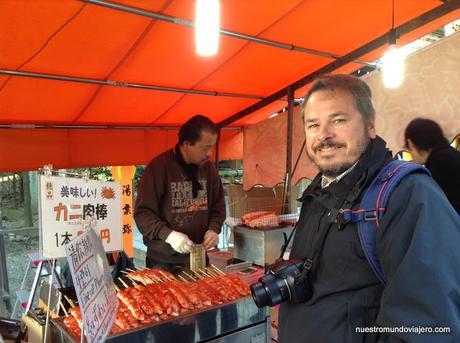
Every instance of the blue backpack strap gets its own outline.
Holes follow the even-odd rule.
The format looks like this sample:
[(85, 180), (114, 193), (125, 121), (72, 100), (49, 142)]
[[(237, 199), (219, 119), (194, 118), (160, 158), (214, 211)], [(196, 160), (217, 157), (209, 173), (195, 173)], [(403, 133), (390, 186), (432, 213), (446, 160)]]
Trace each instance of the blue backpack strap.
[(359, 210), (343, 210), (344, 220), (349, 221), (356, 222), (358, 227), (358, 233), (361, 245), (367, 260), (372, 269), (382, 284), (386, 284), (382, 268), (376, 252), (376, 239), (377, 231), (380, 225), (380, 221), (385, 212), (388, 201), (394, 189), (398, 185), (402, 178), (411, 173), (416, 172), (423, 173), (431, 176), (430, 172), (424, 166), (414, 163), (401, 160), (394, 160), (385, 166), (374, 179), (364, 195), (361, 202)]

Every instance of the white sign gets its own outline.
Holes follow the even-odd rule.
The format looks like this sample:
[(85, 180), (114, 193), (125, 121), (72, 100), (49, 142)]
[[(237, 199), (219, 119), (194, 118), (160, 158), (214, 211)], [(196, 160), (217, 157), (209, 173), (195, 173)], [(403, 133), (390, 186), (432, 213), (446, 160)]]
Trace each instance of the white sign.
[(105, 182), (75, 178), (40, 175), (39, 201), (40, 245), (40, 251), (42, 258), (55, 258), (66, 257), (64, 245), (83, 232), (83, 223), (89, 216), (98, 221), (96, 231), (102, 240), (105, 251), (113, 251), (122, 250), (122, 229), (121, 186), (119, 182)]
[(79, 304), (83, 319), (83, 325), (86, 338), (88, 343), (99, 342), (103, 342), (110, 331), (116, 315), (118, 307), (118, 302), (111, 276), (109, 272), (109, 268), (101, 240), (92, 228), (88, 230), (65, 245), (65, 250)]

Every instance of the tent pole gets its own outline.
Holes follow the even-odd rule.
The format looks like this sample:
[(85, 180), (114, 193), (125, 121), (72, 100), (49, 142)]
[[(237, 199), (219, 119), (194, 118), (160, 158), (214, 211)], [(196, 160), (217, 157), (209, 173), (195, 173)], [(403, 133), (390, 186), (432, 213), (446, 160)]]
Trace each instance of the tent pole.
[(293, 132), (293, 124), (294, 102), (294, 91), (292, 87), (288, 87), (287, 90), (288, 104), (287, 127), (287, 134), (286, 141), (287, 139), (286, 150), (286, 171), (284, 187), (283, 196), (283, 214), (286, 214), (290, 212), (291, 185), (292, 163)]
[(218, 171), (219, 167), (219, 159), (220, 155), (219, 152), (220, 142), (221, 130), (222, 129), (218, 128), (217, 137), (217, 139), (215, 147), (215, 162), (216, 168)]
[(4, 232), (2, 226), (2, 214), (0, 209), (0, 316), (8, 317), (9, 315), (5, 312), (11, 312), (11, 304), (9, 292), (8, 276), (7, 271), (7, 264), (5, 251), (4, 236)]
[(232, 93), (213, 91), (199, 90), (171, 87), (166, 87), (153, 85), (133, 83), (113, 80), (105, 80), (79, 77), (62, 75), (23, 71), (19, 71), (7, 69), (0, 69), (0, 74), (12, 76), (28, 77), (52, 80), (92, 84), (125, 88), (133, 88), (157, 91), (175, 92), (177, 93), (194, 94), (212, 96), (217, 96), (254, 99), (261, 100), (263, 96), (253, 95)]
[[(175, 131), (179, 130), (181, 128), (178, 126), (154, 126), (156, 125), (148, 126), (143, 125), (139, 126), (131, 125), (133, 126), (123, 125), (102, 125), (80, 124), (70, 125), (72, 124), (46, 123), (47, 124), (42, 123), (38, 124), (32, 123), (18, 123), (16, 124), (0, 124), (0, 129), (12, 129), (16, 130), (27, 129), (52, 129), (75, 130), (101, 130), (105, 129), (114, 130), (140, 130), (145, 131), (152, 130)], [(243, 129), (239, 126), (232, 127), (228, 127), (220, 128), (220, 130), (231, 131), (240, 131)]]

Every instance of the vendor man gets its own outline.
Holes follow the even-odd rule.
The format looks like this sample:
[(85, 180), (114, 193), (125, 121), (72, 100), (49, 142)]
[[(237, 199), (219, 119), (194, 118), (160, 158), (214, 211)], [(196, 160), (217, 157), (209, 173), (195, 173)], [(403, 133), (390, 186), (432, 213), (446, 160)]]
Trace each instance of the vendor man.
[(218, 236), (226, 216), (223, 187), (216, 169), (209, 158), (217, 139), (218, 129), (210, 119), (201, 115), (196, 115), (187, 121), (179, 130), (179, 142), (174, 148), (166, 151), (154, 158), (148, 165), (143, 174), (139, 185), (135, 207), (134, 217), (147, 248), (146, 266), (150, 268), (155, 267), (170, 270), (176, 266), (189, 267), (189, 254), (193, 244), (202, 244), (206, 250), (218, 244)]

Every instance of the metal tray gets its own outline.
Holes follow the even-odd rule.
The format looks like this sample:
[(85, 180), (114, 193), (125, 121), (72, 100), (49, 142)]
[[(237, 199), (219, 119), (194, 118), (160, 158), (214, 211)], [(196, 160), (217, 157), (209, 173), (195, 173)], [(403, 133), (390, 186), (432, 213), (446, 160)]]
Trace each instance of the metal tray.
[[(106, 342), (113, 343), (121, 343), (127, 342), (131, 343), (152, 342), (170, 343), (204, 342), (228, 335), (237, 331), (246, 329), (259, 324), (268, 325), (270, 324), (267, 308), (259, 309), (255, 304), (251, 297), (245, 297), (232, 302), (192, 312), (179, 317), (157, 322), (147, 324), (138, 328), (129, 330), (119, 334), (110, 336), (106, 340)], [(52, 342), (61, 343), (78, 343), (79, 341), (65, 326), (62, 318), (51, 319), (51, 324)], [(261, 336), (260, 329), (257, 335)]]

